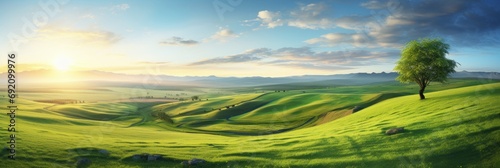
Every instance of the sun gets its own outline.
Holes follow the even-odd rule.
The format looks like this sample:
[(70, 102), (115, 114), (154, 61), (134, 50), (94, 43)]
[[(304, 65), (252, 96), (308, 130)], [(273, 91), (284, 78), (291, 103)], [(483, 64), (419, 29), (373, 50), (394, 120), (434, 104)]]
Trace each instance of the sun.
[(72, 65), (73, 63), (72, 59), (71, 59), (67, 57), (60, 56), (60, 57), (55, 58), (53, 61), (53, 66), (56, 70), (63, 71), (68, 71)]

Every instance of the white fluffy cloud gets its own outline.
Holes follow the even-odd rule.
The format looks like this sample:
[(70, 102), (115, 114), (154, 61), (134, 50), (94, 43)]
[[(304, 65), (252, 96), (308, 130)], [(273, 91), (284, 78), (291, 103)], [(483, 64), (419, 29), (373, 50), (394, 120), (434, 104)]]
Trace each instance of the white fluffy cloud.
[(255, 21), (259, 22), (261, 27), (273, 28), (286, 25), (299, 28), (306, 29), (322, 29), (333, 28), (334, 24), (333, 20), (327, 16), (327, 7), (322, 4), (316, 4), (312, 3), (307, 5), (302, 5), (297, 9), (286, 13), (286, 15), (282, 15), (280, 11), (274, 12), (267, 10), (258, 11), (257, 18), (253, 20), (248, 20), (244, 22)]
[(257, 17), (258, 17), (257, 20), (261, 21), (261, 26), (272, 28), (283, 25), (283, 22), (280, 17), (281, 17), (279, 12), (271, 12), (267, 10), (263, 10), (265, 11), (259, 11)]
[(210, 37), (210, 39), (219, 41), (224, 42), (228, 40), (229, 39), (238, 37), (238, 35), (236, 34), (231, 30), (227, 28), (220, 28), (215, 34)]
[(333, 20), (327, 16), (326, 16), (325, 12), (327, 8), (325, 5), (321, 4), (307, 4), (309, 5), (302, 6), (297, 10), (290, 12), (290, 16), (291, 16), (290, 20), (288, 21), (288, 25), (291, 26), (306, 29), (325, 29), (334, 27)]

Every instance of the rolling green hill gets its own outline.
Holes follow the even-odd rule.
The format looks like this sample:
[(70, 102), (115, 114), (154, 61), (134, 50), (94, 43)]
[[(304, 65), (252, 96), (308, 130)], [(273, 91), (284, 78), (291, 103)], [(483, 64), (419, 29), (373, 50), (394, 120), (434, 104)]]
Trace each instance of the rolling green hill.
[[(1, 152), (0, 164), (12, 167), (74, 167), (77, 160), (83, 157), (92, 160), (91, 167), (182, 167), (180, 161), (198, 157), (208, 161), (205, 167), (423, 167), (493, 167), (500, 164), (500, 83), (485, 84), (485, 82), (463, 80), (444, 85), (435, 85), (433, 90), (442, 90), (426, 94), (427, 100), (419, 100), (417, 95), (407, 95), (412, 86), (389, 86), (378, 88), (372, 85), (362, 86), (350, 86), (325, 89), (301, 90), (276, 93), (254, 93), (242, 95), (216, 97), (201, 101), (191, 101), (167, 104), (156, 102), (119, 102), (52, 105), (19, 98), (19, 109), (17, 119), (17, 161), (6, 160), (7, 151)], [(162, 154), (164, 159), (150, 162), (132, 160), (132, 156), (139, 153)], [(353, 105), (367, 105), (364, 109), (353, 114), (336, 117), (330, 111), (351, 109)], [(393, 127), (405, 127), (405, 132), (387, 137), (383, 132)], [(160, 112), (166, 114), (173, 123), (153, 116)], [(268, 135), (234, 134), (235, 129), (250, 133), (259, 133)], [(6, 99), (0, 97), (1, 109), (5, 111)], [(320, 122), (327, 116), (337, 119), (331, 122)], [(8, 132), (1, 131), (0, 136), (7, 141)], [(220, 110), (216, 108), (235, 104), (232, 108)], [(0, 115), (0, 121), (8, 121), (8, 115)], [(99, 153), (99, 149), (109, 151), (109, 155)], [(0, 129), (6, 129), (7, 125), (1, 125)], [(198, 109), (207, 110), (202, 113)], [(284, 130), (279, 133), (275, 130)]]

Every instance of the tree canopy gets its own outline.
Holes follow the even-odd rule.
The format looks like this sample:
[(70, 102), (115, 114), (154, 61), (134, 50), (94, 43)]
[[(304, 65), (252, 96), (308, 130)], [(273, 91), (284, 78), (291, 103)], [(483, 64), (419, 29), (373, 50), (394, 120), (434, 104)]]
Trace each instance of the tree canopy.
[(192, 96), (191, 98), (194, 102), (194, 100), (198, 100), (199, 98), (199, 96)]
[(421, 99), (425, 99), (423, 93), (426, 87), (432, 82), (446, 82), (449, 74), (455, 72), (454, 68), (458, 65), (454, 60), (448, 59), (445, 57), (450, 47), (449, 44), (444, 43), (442, 39), (437, 38), (435, 39), (426, 38), (418, 40), (413, 40), (407, 43), (401, 52), (401, 57), (394, 69), (400, 75), (395, 79), (403, 83), (414, 82), (420, 86), (419, 94)]

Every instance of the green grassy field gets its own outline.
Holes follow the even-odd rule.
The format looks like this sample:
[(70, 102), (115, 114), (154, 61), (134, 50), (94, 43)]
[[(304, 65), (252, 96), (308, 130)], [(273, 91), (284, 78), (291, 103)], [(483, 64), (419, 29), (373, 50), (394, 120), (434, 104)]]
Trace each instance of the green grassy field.
[[(16, 161), (8, 160), (6, 150), (1, 153), (0, 165), (12, 167), (75, 167), (78, 158), (89, 158), (92, 162), (91, 167), (183, 167), (180, 161), (199, 158), (209, 161), (202, 167), (462, 167), (494, 167), (500, 163), (500, 82), (491, 80), (454, 79), (446, 84), (434, 84), (427, 89), (426, 100), (419, 100), (416, 86), (391, 82), (354, 86), (338, 86), (314, 88), (294, 87), (288, 86), (287, 92), (276, 92), (272, 89), (234, 88), (225, 90), (200, 88), (189, 90), (142, 90), (134, 88), (105, 88), (101, 91), (34, 92), (22, 93), (18, 100)], [(186, 98), (195, 95), (201, 96), (199, 101), (174, 101), (170, 99), (134, 100), (129, 97), (153, 95), (158, 98), (177, 95)], [(164, 159), (157, 161), (134, 161), (131, 156), (142, 153), (161, 154)], [(64, 99), (88, 100), (84, 103), (54, 104), (38, 100)], [(405, 127), (405, 132), (388, 136), (383, 132), (392, 127)], [(1, 109), (6, 112), (7, 98), (0, 98)], [(8, 131), (1, 131), (0, 135), (7, 143)], [(0, 115), (0, 121), (9, 122), (8, 115)], [(109, 156), (98, 152), (102, 149), (109, 151)], [(351, 112), (355, 106), (361, 107), (361, 111)], [(0, 129), (7, 130), (7, 124), (1, 124)]]

